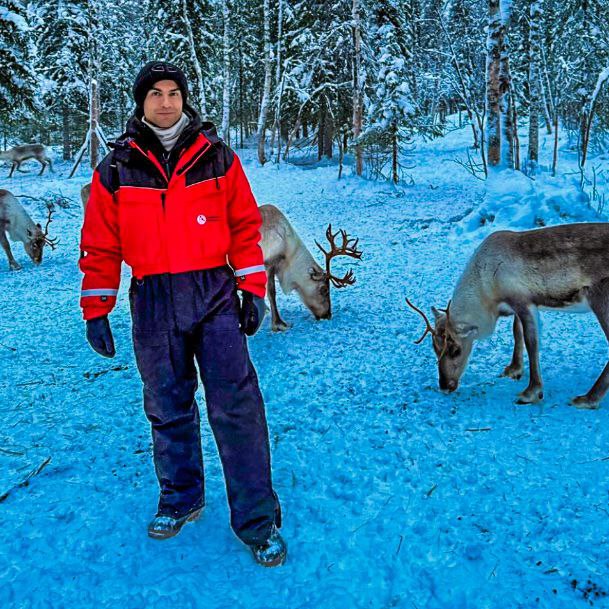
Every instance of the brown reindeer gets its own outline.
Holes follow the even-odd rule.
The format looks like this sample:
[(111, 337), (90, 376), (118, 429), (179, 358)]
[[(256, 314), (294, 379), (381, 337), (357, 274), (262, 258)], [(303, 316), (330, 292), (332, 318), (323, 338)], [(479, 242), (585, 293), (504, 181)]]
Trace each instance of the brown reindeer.
[(41, 144), (35, 143), (16, 146), (5, 151), (0, 151), (0, 160), (6, 160), (12, 163), (11, 169), (8, 177), (12, 177), (15, 169), (19, 170), (21, 163), (29, 159), (36, 159), (41, 165), (41, 169), (38, 175), (42, 175), (47, 165), (52, 172), (52, 163), (50, 158), (48, 157), (46, 147)]
[[(534, 403), (544, 398), (539, 358), (538, 309), (555, 309), (576, 312), (593, 311), (609, 341), (609, 223), (576, 223), (521, 232), (499, 231), (488, 236), (474, 253), (457, 283), (448, 306), (443, 310), (432, 309), (435, 319), (435, 328), (431, 325), (425, 314), (408, 300), (408, 304), (425, 319), (426, 331), (415, 343), (420, 343), (428, 333), (432, 336), (433, 347), (437, 356), (440, 388), (451, 392), (456, 390), (469, 358), (475, 340), (486, 338), (492, 334), (499, 316), (515, 315), (513, 330), (515, 342), (512, 360), (502, 375), (519, 380), (523, 372), (523, 345), (528, 352), (530, 373), (528, 387), (518, 395), (518, 403)], [(609, 362), (590, 390), (572, 400), (572, 404), (582, 408), (597, 408), (609, 388)]]
[(41, 264), (44, 246), (48, 245), (53, 250), (59, 242), (57, 238), (51, 240), (48, 236), (48, 229), (53, 211), (49, 205), (47, 221), (44, 232), (40, 224), (35, 224), (22, 206), (10, 192), (5, 190), (0, 190), (0, 244), (6, 253), (10, 270), (21, 270), (21, 265), (14, 259), (6, 234), (7, 232), (12, 241), (23, 241), (25, 251), (36, 265)]
[[(282, 212), (275, 206), (267, 204), (259, 207), (263, 219), (261, 244), (268, 278), (268, 296), (272, 314), (271, 325), (273, 331), (283, 331), (290, 327), (280, 316), (277, 308), (275, 278), (277, 277), (284, 294), (296, 290), (302, 301), (317, 319), (331, 319), (330, 287), (342, 288), (354, 284), (355, 278), (351, 269), (342, 277), (337, 277), (331, 273), (331, 261), (338, 256), (346, 256), (356, 259), (361, 259), (362, 253), (358, 248), (358, 240), (350, 238), (343, 229), (333, 233), (330, 224), (325, 232), (330, 245), (328, 252), (316, 241), (314, 242), (325, 255), (325, 270), (318, 264)], [(341, 243), (337, 246), (336, 239), (340, 235)]]

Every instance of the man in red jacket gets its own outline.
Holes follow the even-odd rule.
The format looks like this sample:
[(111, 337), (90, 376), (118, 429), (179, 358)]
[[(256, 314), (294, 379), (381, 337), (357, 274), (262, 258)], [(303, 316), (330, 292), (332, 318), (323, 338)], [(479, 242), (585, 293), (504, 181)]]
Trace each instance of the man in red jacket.
[(160, 540), (177, 534), (186, 522), (198, 519), (205, 502), (198, 406), (194, 398), (197, 385), (196, 359), (204, 386), (208, 417), (221, 456), (231, 515), (231, 525), (237, 536), (252, 549), (255, 559), (264, 566), (283, 564), (287, 548), (277, 529), (281, 526), (281, 507), (272, 486), (269, 442), (263, 401), (255, 371), (248, 354), (245, 336), (254, 334), (263, 319), (266, 276), (260, 243), (261, 216), (237, 155), (219, 139), (212, 123), (204, 123), (187, 103), (188, 87), (184, 73), (171, 63), (156, 61), (143, 66), (132, 87), (137, 109), (110, 153), (100, 164), (94, 174), (82, 232), (80, 268), (84, 274), (80, 301), (87, 327), (87, 339), (96, 352), (111, 358), (115, 352), (108, 316), (115, 304), (123, 259), (133, 270), (129, 293), (135, 356), (144, 386), (144, 407), (152, 429), (154, 463), (161, 491), (157, 514), (147, 529), (150, 536)]

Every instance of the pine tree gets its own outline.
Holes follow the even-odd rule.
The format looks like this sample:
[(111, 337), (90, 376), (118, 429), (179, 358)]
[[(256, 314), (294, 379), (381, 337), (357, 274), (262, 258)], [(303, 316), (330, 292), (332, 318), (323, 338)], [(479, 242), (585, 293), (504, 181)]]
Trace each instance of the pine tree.
[(37, 59), (36, 69), (48, 81), (49, 87), (42, 98), (49, 112), (61, 113), (62, 121), (63, 159), (69, 159), (72, 155), (72, 117), (75, 112), (86, 107), (88, 98), (88, 78), (89, 50), (87, 4), (86, 0), (49, 0), (41, 4), (37, 12), (38, 24), (36, 31)]
[(20, 118), (25, 118), (33, 112), (35, 107), (35, 99), (38, 83), (33, 70), (33, 50), (31, 42), (31, 28), (28, 22), (26, 8), (21, 0), (5, 0), (0, 9), (0, 73), (2, 77), (0, 81), (0, 113), (10, 121), (16, 121)]
[(409, 37), (402, 20), (398, 5), (391, 0), (379, 0), (375, 9), (371, 43), (377, 58), (375, 76), (369, 96), (369, 102), (367, 114), (367, 127), (363, 135), (364, 139), (373, 139), (382, 144), (387, 144), (391, 152), (391, 180), (396, 184), (399, 180), (399, 162), (400, 142), (408, 138), (416, 129), (414, 118), (417, 110), (412, 91), (411, 63), (412, 56), (407, 43)]

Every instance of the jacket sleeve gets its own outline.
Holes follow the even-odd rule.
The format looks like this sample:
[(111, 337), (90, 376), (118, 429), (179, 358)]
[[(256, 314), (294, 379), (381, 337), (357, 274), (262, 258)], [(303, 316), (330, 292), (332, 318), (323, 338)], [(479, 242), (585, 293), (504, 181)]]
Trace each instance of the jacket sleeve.
[(228, 220), (231, 236), (231, 243), (228, 254), (229, 263), (234, 270), (238, 289), (245, 290), (261, 297), (265, 296), (267, 278), (264, 263), (263, 253), (260, 246), (262, 218), (250, 186), (238, 156), (234, 153), (234, 161), (226, 173), (227, 183), (227, 200)]
[(119, 235), (117, 204), (112, 195), (102, 183), (100, 176), (100, 167), (94, 173), (81, 234), (79, 267), (84, 274), (80, 302), (85, 320), (107, 315), (115, 306), (120, 280), (122, 256)]

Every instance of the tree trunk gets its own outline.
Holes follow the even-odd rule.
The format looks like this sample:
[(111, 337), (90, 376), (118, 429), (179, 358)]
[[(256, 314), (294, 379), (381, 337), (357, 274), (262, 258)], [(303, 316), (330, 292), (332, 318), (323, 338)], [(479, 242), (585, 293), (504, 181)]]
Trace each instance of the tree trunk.
[(489, 0), (489, 6), (486, 67), (487, 72), (486, 87), (488, 116), (487, 117), (487, 140), (488, 150), (487, 157), (489, 166), (494, 167), (499, 166), (501, 161), (501, 137), (502, 133), (501, 116), (501, 104), (502, 98), (500, 73), (501, 67), (501, 54), (503, 47), (504, 30), (500, 13), (500, 0)]
[(191, 23), (188, 15), (187, 0), (182, 0), (182, 12), (184, 21), (186, 28), (193, 65), (197, 79), (197, 86), (199, 95), (198, 100), (199, 110), (203, 119), (205, 119), (207, 115), (206, 100), (203, 77), (201, 67), (197, 56), (195, 43)]
[(557, 161), (558, 155), (558, 114), (557, 109), (554, 118), (554, 144), (553, 151), (552, 172), (552, 176), (556, 176)]
[(239, 116), (240, 138), (240, 144), (243, 149), (244, 143), (244, 120), (243, 89), (243, 61), (241, 45), (237, 45), (239, 46)]
[[(361, 87), (361, 23), (359, 10), (359, 0), (352, 0), (352, 15), (353, 47), (354, 51), (353, 56), (353, 137), (356, 141), (361, 134), (363, 118), (363, 99)], [(356, 175), (361, 176), (363, 172), (363, 161), (362, 148), (361, 144), (355, 144), (355, 165)]]
[(323, 138), (323, 154), (329, 159), (333, 158), (333, 146), (334, 128), (333, 119), (329, 102), (329, 100), (325, 99), (326, 108), (325, 115)]
[(275, 117), (273, 133), (276, 133), (277, 141), (277, 147), (276, 162), (280, 163), (281, 151), (282, 132), (281, 123), (281, 107), (284, 85), (284, 81), (282, 77), (281, 65), (282, 47), (283, 41), (282, 37), (283, 25), (283, 0), (279, 0), (278, 7), (277, 43), (276, 62), (276, 74), (275, 83), (278, 88), (275, 112)]
[(323, 157), (324, 147), (325, 120), (325, 105), (322, 99), (320, 103), (318, 115), (318, 131), (317, 133), (318, 161)]
[(261, 164), (266, 163), (265, 148), (265, 132), (270, 96), (272, 72), (272, 63), (270, 33), (270, 13), (269, 0), (264, 0), (263, 4), (264, 18), (264, 51), (265, 73), (264, 86), (257, 129), (258, 145), (258, 159)]
[(222, 124), (222, 138), (230, 146), (230, 38), (229, 34), (230, 22), (230, 15), (229, 11), (228, 0), (222, 0), (223, 24), (224, 24), (223, 39), (223, 101)]
[(398, 165), (398, 157), (399, 149), (398, 145), (397, 126), (394, 122), (391, 129), (392, 135), (392, 183), (397, 184), (399, 180)]
[(514, 143), (516, 139), (515, 133), (517, 129), (517, 125), (514, 120), (515, 112), (515, 105), (516, 101), (512, 87), (509, 63), (509, 57), (507, 49), (507, 21), (506, 10), (509, 10), (511, 0), (508, 0), (505, 4), (509, 7), (501, 6), (501, 13), (504, 18), (503, 25), (502, 49), (501, 53), (500, 66), (501, 114), (502, 115), (503, 133), (501, 137), (501, 166), (505, 168), (514, 168)]
[(518, 115), (514, 95), (510, 96), (511, 106), (511, 111), (512, 121), (513, 131), (512, 129), (513, 137), (512, 141), (513, 143), (512, 147), (513, 159), (513, 167), (517, 170), (521, 170), (520, 153), (520, 145), (518, 131)]
[(63, 160), (69, 160), (71, 157), (71, 155), (70, 111), (67, 103), (64, 98), (64, 100), (62, 103), (62, 130), (63, 152)]
[(91, 78), (90, 89), (90, 118), (89, 125), (90, 139), (89, 143), (90, 147), (90, 165), (92, 169), (96, 168), (99, 162), (99, 139), (97, 134), (99, 115), (99, 105), (98, 86), (95, 78)]
[(529, 134), (528, 159), (528, 171), (529, 175), (534, 175), (537, 169), (539, 153), (539, 114), (540, 102), (539, 79), (541, 22), (542, 14), (542, 7), (541, 0), (534, 0), (530, 5), (529, 51), (528, 89), (529, 95)]

